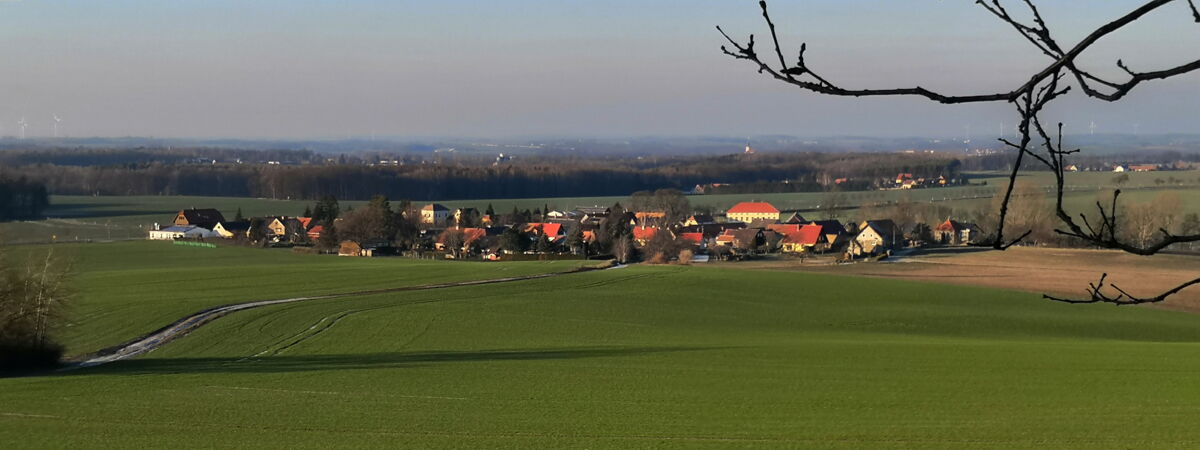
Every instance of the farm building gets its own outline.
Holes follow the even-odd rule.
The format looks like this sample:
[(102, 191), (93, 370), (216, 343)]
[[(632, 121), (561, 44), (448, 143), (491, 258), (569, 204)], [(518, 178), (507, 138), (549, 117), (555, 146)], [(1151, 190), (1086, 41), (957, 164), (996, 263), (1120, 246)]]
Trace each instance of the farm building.
[(769, 203), (763, 202), (741, 202), (730, 208), (726, 213), (728, 219), (746, 223), (750, 223), (757, 220), (775, 223), (779, 220), (780, 211)]
[(163, 228), (150, 230), (148, 239), (153, 240), (163, 240), (192, 239), (220, 237), (220, 235), (210, 230), (196, 226), (190, 225), (175, 225)]

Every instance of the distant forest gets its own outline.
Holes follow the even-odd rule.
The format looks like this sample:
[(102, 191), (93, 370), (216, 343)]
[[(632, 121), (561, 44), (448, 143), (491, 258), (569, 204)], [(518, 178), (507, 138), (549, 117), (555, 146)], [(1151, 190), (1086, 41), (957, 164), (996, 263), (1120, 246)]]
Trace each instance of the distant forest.
[[(12, 181), (14, 216), (40, 213), (35, 191), (64, 195), (181, 195), (316, 199), (329, 195), (342, 199), (368, 199), (375, 195), (416, 200), (608, 196), (623, 196), (636, 191), (672, 188), (687, 191), (698, 185), (721, 184), (714, 192), (737, 193), (863, 190), (878, 187), (899, 173), (911, 173), (916, 177), (958, 179), (963, 171), (1009, 169), (1012, 154), (956, 155), (949, 153), (783, 153), (654, 157), (529, 155), (499, 160), (491, 154), (389, 154), (379, 153), (327, 154), (293, 150), (169, 149), (161, 148), (107, 149), (78, 149), (0, 150), (0, 177), (11, 180), (25, 177), (25, 184)], [(1183, 155), (1162, 153), (1142, 158), (1180, 161)]]
[(21, 175), (44, 183), (52, 194), (73, 195), (188, 195), (315, 199), (330, 195), (343, 199), (368, 199), (375, 195), (418, 200), (478, 198), (511, 198), (624, 195), (637, 191), (672, 188), (688, 191), (698, 184), (786, 184), (796, 191), (834, 190), (836, 178), (854, 179), (860, 189), (903, 172), (925, 177), (959, 177), (960, 160), (929, 155), (801, 153), (654, 158), (534, 156), (496, 163), (494, 157), (464, 156), (317, 155), (310, 152), (201, 150), (138, 150), (64, 150), (28, 152), (0, 152), (0, 175)]
[(49, 205), (48, 191), (44, 184), (31, 181), (25, 178), (9, 179), (0, 176), (0, 221), (40, 218), (45, 207)]

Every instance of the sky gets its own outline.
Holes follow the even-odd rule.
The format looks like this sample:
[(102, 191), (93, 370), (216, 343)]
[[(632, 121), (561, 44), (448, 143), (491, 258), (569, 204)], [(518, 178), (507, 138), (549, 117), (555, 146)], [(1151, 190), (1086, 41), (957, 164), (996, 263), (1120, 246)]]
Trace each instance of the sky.
[[(945, 106), (914, 98), (855, 99), (820, 96), (768, 79), (746, 63), (721, 55), (717, 24), (741, 39), (753, 32), (761, 44), (767, 31), (752, 0), (539, 0), (337, 1), (281, 0), (61, 1), (9, 0), (0, 2), (0, 136), (19, 135), (18, 120), (26, 118), (26, 136), (52, 136), (57, 115), (60, 135), (215, 138), (474, 137), (506, 138), (532, 136), (580, 137), (798, 135), (994, 137), (1015, 123), (1012, 105)], [(1033, 47), (970, 0), (836, 0), (776, 1), (771, 6), (788, 59), (807, 41), (809, 65), (846, 87), (891, 87), (917, 85), (953, 93), (1009, 90), (1048, 63)], [(1093, 121), (1099, 133), (1200, 133), (1200, 73), (1141, 86), (1121, 103), (1107, 103), (1074, 95), (1052, 108), (1050, 119), (1067, 121), (1067, 132), (1085, 133)], [(1200, 30), (1181, 1), (1104, 41), (1083, 59), (1086, 68), (1118, 76), (1114, 62), (1120, 57), (1137, 70), (1154, 70), (1194, 60), (1200, 53)], [(1044, 0), (1043, 13), (1060, 41), (1070, 42), (1141, 4), (1130, 0), (1084, 1)], [(1018, 1), (1006, 0), (1012, 10), (1020, 10)]]

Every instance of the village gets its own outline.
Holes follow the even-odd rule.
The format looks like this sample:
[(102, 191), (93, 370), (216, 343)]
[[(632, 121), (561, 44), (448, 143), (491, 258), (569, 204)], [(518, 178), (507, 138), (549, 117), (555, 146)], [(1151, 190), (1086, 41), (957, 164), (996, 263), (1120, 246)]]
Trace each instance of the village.
[(767, 202), (743, 201), (720, 213), (696, 212), (672, 200), (682, 198), (678, 193), (663, 190), (641, 202), (662, 207), (582, 206), (567, 210), (539, 210), (498, 214), (489, 206), (484, 212), (473, 208), (452, 209), (441, 204), (406, 205), (393, 212), (387, 201), (378, 198), (370, 205), (338, 215), (335, 206), (326, 205), (301, 216), (236, 217), (228, 221), (218, 209), (181, 209), (167, 226), (154, 225), (148, 239), (291, 248), (301, 251), (359, 257), (399, 256), (492, 261), (611, 258), (619, 262), (644, 261), (652, 263), (726, 261), (766, 257), (817, 258), (832, 262), (879, 259), (901, 249), (930, 246), (961, 246), (976, 243), (983, 237), (977, 225), (949, 218), (932, 226), (922, 223), (899, 225), (889, 218), (844, 222), (835, 219), (809, 220), (797, 212), (784, 212)]

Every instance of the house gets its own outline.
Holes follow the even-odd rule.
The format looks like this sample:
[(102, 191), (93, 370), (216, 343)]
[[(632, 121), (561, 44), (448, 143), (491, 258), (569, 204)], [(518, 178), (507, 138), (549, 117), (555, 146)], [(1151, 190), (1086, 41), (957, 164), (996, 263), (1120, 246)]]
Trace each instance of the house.
[(695, 214), (690, 216), (682, 222), (682, 226), (686, 227), (693, 226), (711, 224), (716, 223), (712, 216), (707, 214)]
[(217, 224), (226, 221), (223, 216), (217, 209), (191, 209), (179, 210), (173, 222), (174, 225), (185, 226), (190, 225), (195, 226), (209, 230), (213, 229)]
[(394, 251), (386, 241), (376, 240), (361, 242), (348, 240), (340, 242), (338, 256), (374, 257), (394, 253)]
[(1127, 170), (1125, 166), (1119, 165), (1115, 165), (1112, 170), (1112, 172), (1119, 173), (1126, 172)]
[(437, 203), (434, 203), (423, 206), (420, 211), (421, 217), (421, 223), (432, 225), (444, 225), (450, 216), (451, 212), (449, 208)]
[(1076, 165), (1072, 164), (1067, 166), (1064, 170), (1068, 172), (1079, 172), (1080, 168)]
[(309, 239), (310, 240), (315, 242), (319, 239), (321, 235), (324, 231), (324, 225), (317, 225), (307, 230), (306, 234)]
[(848, 237), (849, 233), (840, 221), (834, 220), (818, 220), (809, 222), (806, 224), (819, 225), (822, 227), (822, 232), (825, 236), (825, 241), (830, 249), (838, 249), (845, 245)]
[(907, 181), (912, 181), (914, 178), (911, 173), (899, 173), (895, 179), (895, 184), (899, 185), (903, 185)]
[(549, 222), (547, 223), (529, 223), (525, 225), (524, 233), (532, 236), (535, 240), (543, 235), (547, 236), (548, 240), (553, 243), (566, 236), (566, 231), (562, 223)]
[(153, 229), (149, 231), (148, 240), (155, 240), (197, 239), (219, 237), (220, 235), (210, 230), (196, 226), (190, 225), (175, 225), (169, 227)]
[(788, 224), (800, 224), (809, 223), (806, 219), (797, 212), (789, 215), (783, 220), (779, 223)]
[(461, 247), (457, 250), (467, 254), (471, 253), (472, 248), (476, 246), (480, 240), (488, 235), (487, 230), (482, 228), (463, 228), (459, 229), (451, 228), (439, 234), (435, 243), (434, 248), (440, 251), (450, 251), (455, 249), (447, 248), (447, 241), (451, 233), (457, 231), (461, 231)]
[(1158, 165), (1154, 164), (1142, 164), (1140, 165), (1130, 165), (1128, 168), (1129, 171), (1136, 172), (1143, 172), (1158, 171)]
[(762, 229), (756, 228), (745, 228), (743, 229), (728, 229), (718, 236), (715, 241), (717, 245), (728, 246), (738, 249), (753, 251), (756, 250), (765, 243), (765, 237)]
[(276, 242), (292, 242), (301, 241), (303, 237), (306, 237), (306, 230), (302, 221), (295, 217), (277, 216), (271, 217), (263, 218), (263, 222), (267, 237)]
[(804, 253), (809, 252), (824, 251), (829, 248), (828, 241), (821, 225), (809, 224), (804, 225), (791, 225), (786, 228), (779, 228), (775, 230), (784, 236), (780, 243), (780, 251), (786, 253)]
[(904, 237), (891, 219), (869, 220), (860, 224), (858, 233), (850, 244), (849, 252), (854, 255), (875, 254), (881, 253), (895, 248), (895, 244)]
[(590, 224), (598, 224), (611, 215), (611, 207), (593, 206), (591, 207), (577, 207), (575, 211), (580, 219), (581, 223)]
[(934, 231), (934, 237), (940, 244), (949, 245), (967, 245), (975, 242), (981, 235), (979, 227), (972, 223), (959, 222), (948, 218), (946, 221), (936, 227)]
[(780, 211), (769, 203), (763, 202), (741, 202), (730, 208), (726, 213), (728, 219), (746, 223), (750, 223), (756, 220), (764, 220), (773, 223), (778, 222)]
[(703, 233), (697, 232), (691, 232), (689, 233), (680, 233), (678, 236), (679, 240), (699, 250), (706, 250), (708, 246), (708, 238), (705, 237)]
[(224, 222), (220, 222), (211, 230), (216, 233), (221, 237), (229, 239), (239, 236), (245, 237), (247, 234), (250, 227), (250, 221), (226, 221)]
[(633, 240), (637, 245), (642, 246), (646, 245), (656, 234), (664, 230), (657, 227), (641, 226), (637, 226), (632, 229)]

